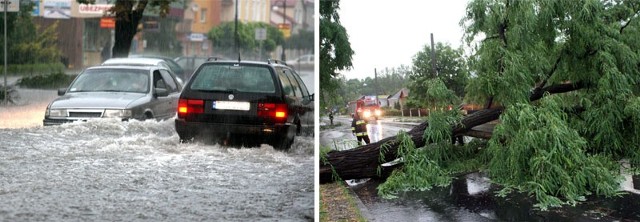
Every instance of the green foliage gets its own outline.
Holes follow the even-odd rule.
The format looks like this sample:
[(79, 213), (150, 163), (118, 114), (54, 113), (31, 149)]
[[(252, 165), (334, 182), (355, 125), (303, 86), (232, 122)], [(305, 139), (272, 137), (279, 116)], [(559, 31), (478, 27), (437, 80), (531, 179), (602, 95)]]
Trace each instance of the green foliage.
[(489, 172), (492, 180), (508, 187), (513, 187), (535, 196), (538, 201), (537, 206), (544, 210), (550, 207), (557, 207), (564, 203), (574, 205), (579, 201), (583, 201), (586, 195), (594, 193), (598, 195), (613, 196), (617, 194), (620, 180), (619, 167), (614, 161), (601, 155), (593, 155), (585, 153), (588, 143), (575, 129), (571, 128), (567, 122), (568, 115), (563, 111), (562, 101), (559, 97), (549, 96), (542, 100), (539, 106), (534, 106), (526, 103), (510, 106), (500, 119), (501, 123), (495, 128), (493, 136), (489, 143), (488, 150), (490, 155)]
[[(469, 67), (476, 75), (466, 87), (468, 99), (473, 102), (483, 102), (491, 99), (507, 108), (489, 146), (489, 155), (484, 156), (490, 161), (489, 170), (493, 180), (511, 189), (527, 192), (536, 197), (541, 208), (570, 204), (583, 200), (584, 196), (592, 193), (608, 196), (615, 195), (618, 189), (619, 159), (629, 159), (633, 162), (638, 162), (638, 107), (637, 97), (640, 90), (640, 69), (638, 65), (640, 45), (637, 40), (640, 25), (637, 14), (640, 8), (636, 1), (627, 0), (605, 1), (581, 0), (540, 0), (522, 1), (500, 0), (475, 0), (468, 3), (466, 17), (459, 23), (464, 26), (466, 43), (473, 49)], [(583, 89), (574, 92), (569, 96), (547, 96), (542, 101), (532, 103), (528, 100), (532, 91), (559, 84), (574, 83)]]
[(401, 131), (397, 136), (396, 140), (399, 141), (398, 152), (403, 161), (404, 165), (400, 170), (395, 170), (387, 180), (387, 181), (378, 187), (378, 194), (383, 197), (388, 198), (395, 197), (395, 194), (400, 191), (413, 190), (426, 190), (430, 189), (434, 186), (446, 186), (451, 182), (451, 178), (445, 170), (440, 167), (436, 161), (430, 159), (428, 155), (427, 156), (424, 149), (417, 149), (410, 137), (407, 133)]
[[(461, 99), (454, 94), (456, 93), (449, 89), (448, 89), (444, 82), (439, 78), (423, 78), (411, 83), (409, 88), (412, 92), (410, 97), (409, 102), (416, 105), (416, 107), (445, 107), (449, 105), (456, 105), (461, 103)], [(418, 93), (414, 93), (413, 89), (420, 89), (425, 90)]]
[[(207, 33), (207, 37), (212, 41), (213, 46), (225, 55), (235, 58), (236, 46), (240, 49), (240, 52), (243, 57), (254, 57), (259, 54), (261, 49), (263, 54), (267, 54), (275, 50), (276, 46), (284, 43), (284, 36), (277, 28), (262, 22), (251, 22), (247, 23), (238, 21), (238, 43), (235, 42), (235, 22), (225, 22), (213, 28)], [(255, 29), (263, 28), (267, 30), (267, 39), (262, 41), (256, 40), (255, 37)]]
[(320, 7), (319, 30), (319, 38), (320, 50), (319, 54), (320, 70), (320, 85), (322, 88), (319, 92), (332, 91), (338, 87), (332, 79), (338, 77), (338, 71), (343, 70), (350, 69), (352, 65), (352, 56), (354, 52), (351, 48), (346, 29), (341, 25), (338, 13), (339, 7), (339, 0), (335, 0), (333, 1), (321, 1), (318, 3)]
[(18, 85), (22, 87), (31, 88), (38, 88), (51, 89), (67, 87), (73, 80), (77, 76), (73, 75), (68, 75), (64, 73), (60, 72), (50, 74), (46, 75), (39, 75), (26, 77), (22, 78), (18, 81)]
[(410, 78), (414, 84), (411, 84), (409, 88), (414, 95), (421, 94), (427, 90), (426, 86), (420, 83), (433, 79), (439, 78), (443, 81), (447, 88), (451, 89), (458, 97), (464, 97), (464, 89), (469, 77), (467, 61), (463, 56), (463, 48), (453, 49), (451, 46), (440, 43), (436, 43), (435, 48), (436, 72), (434, 73), (432, 66), (431, 48), (429, 45), (425, 45), (422, 50), (415, 55), (413, 59), (413, 71)]
[[(63, 64), (55, 62), (57, 63), (44, 63), (30, 64), (26, 64), (8, 65), (7, 70), (8, 73), (20, 75), (46, 74), (54, 72), (63, 72), (65, 68)], [(2, 65), (0, 65), (0, 70), (4, 69)]]
[[(478, 169), (482, 169), (483, 163), (478, 153), (485, 144), (482, 142), (474, 141), (463, 146), (454, 146), (448, 141), (444, 140), (437, 143), (430, 144), (423, 148), (416, 148), (413, 142), (408, 134), (401, 131), (397, 136), (396, 140), (401, 144), (398, 147), (398, 154), (404, 165), (402, 168), (395, 170), (385, 182), (378, 187), (378, 194), (385, 198), (394, 198), (398, 192), (413, 190), (428, 190), (436, 186), (443, 187), (450, 184), (455, 174), (474, 171)], [(448, 125), (443, 128), (450, 128)], [(381, 155), (383, 155), (382, 149), (381, 150)]]
[[(56, 34), (57, 23), (54, 24), (39, 31), (34, 23), (30, 13), (31, 9), (32, 3), (21, 4), (20, 13), (7, 13), (7, 39), (8, 37), (7, 60), (7, 64), (25, 64), (58, 62), (60, 58), (61, 53), (57, 46), (57, 32)], [(0, 50), (0, 57), (4, 57), (4, 51)], [(0, 30), (4, 28), (4, 24), (0, 22)], [(4, 45), (4, 37), (0, 36), (1, 41)]]

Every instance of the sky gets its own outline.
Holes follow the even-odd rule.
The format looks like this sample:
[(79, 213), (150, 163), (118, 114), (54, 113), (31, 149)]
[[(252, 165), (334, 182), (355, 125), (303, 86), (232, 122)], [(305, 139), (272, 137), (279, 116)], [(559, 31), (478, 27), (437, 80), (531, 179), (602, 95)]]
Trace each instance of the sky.
[(341, 73), (348, 79), (363, 79), (367, 77), (374, 78), (374, 69), (378, 69), (378, 73), (385, 68), (392, 68), (404, 65), (410, 66), (414, 55), (418, 53), (426, 45), (430, 45), (430, 35), (433, 33), (435, 43), (440, 42), (449, 44), (455, 49), (462, 45), (463, 28), (458, 24), (465, 14), (467, 0), (371, 0), (367, 1), (355, 0), (340, 0), (340, 8), (338, 12), (342, 26), (346, 29), (353, 52), (352, 61), (353, 67), (349, 70), (342, 70)]

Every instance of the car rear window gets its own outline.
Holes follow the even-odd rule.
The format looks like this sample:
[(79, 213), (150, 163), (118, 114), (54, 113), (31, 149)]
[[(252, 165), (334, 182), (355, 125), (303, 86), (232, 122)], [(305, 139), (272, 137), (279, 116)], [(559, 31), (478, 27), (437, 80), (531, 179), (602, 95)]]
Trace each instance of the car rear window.
[(209, 64), (203, 66), (194, 78), (190, 87), (191, 90), (218, 91), (230, 91), (264, 93), (275, 93), (275, 85), (269, 68), (265, 66), (239, 66), (231, 64)]

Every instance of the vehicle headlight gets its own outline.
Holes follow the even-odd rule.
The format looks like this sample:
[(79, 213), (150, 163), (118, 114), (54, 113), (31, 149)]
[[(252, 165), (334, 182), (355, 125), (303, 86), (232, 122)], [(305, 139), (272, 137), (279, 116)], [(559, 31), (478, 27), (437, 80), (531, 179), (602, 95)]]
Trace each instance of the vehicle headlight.
[(375, 114), (376, 116), (380, 116), (382, 114), (381, 110), (377, 110), (379, 109), (375, 110)]
[(105, 109), (103, 116), (105, 118), (131, 118), (132, 116), (132, 111), (127, 109)]
[(371, 116), (371, 112), (368, 110), (367, 110), (363, 112), (363, 114), (365, 118), (369, 118)]
[(66, 114), (68, 114), (66, 109), (47, 109), (45, 116), (52, 117), (65, 117), (69, 116)]

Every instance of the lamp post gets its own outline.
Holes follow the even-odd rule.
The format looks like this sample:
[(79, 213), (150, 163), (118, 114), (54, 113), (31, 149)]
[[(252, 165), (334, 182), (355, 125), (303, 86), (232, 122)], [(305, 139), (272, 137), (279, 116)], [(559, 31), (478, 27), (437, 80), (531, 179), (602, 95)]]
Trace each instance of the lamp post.
[[(286, 24), (286, 1), (288, 0), (283, 0), (283, 29)], [(286, 61), (285, 51), (286, 37), (283, 42), (282, 47), (281, 59), (282, 61)]]

